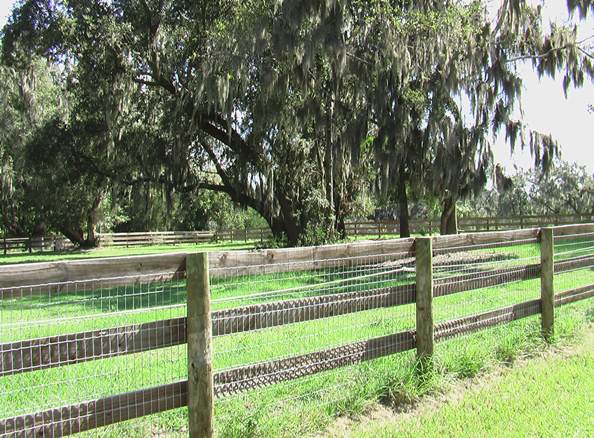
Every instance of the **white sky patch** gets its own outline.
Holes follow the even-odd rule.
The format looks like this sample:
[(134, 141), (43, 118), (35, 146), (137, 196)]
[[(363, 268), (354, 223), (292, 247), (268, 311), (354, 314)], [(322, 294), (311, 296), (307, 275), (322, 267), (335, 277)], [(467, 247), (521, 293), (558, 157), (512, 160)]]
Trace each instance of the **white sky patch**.
[[(527, 63), (519, 68), (525, 84), (522, 101), (523, 119), (529, 128), (546, 134), (550, 134), (560, 143), (563, 159), (586, 166), (590, 172), (594, 172), (594, 114), (588, 111), (588, 105), (594, 104), (594, 82), (588, 80), (581, 89), (570, 89), (566, 100), (563, 92), (560, 77), (555, 80), (548, 78), (539, 79)], [(526, 168), (530, 167), (533, 161), (528, 151), (516, 150), (512, 156), (504, 135), (499, 135), (494, 146), (495, 160), (503, 165), (509, 172), (516, 166)], [(545, 20), (566, 24), (574, 21), (569, 19), (565, 0), (547, 0), (543, 6)], [(594, 34), (594, 18), (590, 14), (587, 20), (579, 24), (579, 38), (583, 39)], [(4, 26), (16, 0), (0, 0), (0, 27)], [(491, 0), (488, 7), (494, 10), (501, 4), (501, 0)], [(535, 4), (543, 4), (543, 2), (536, 0), (529, 0)]]

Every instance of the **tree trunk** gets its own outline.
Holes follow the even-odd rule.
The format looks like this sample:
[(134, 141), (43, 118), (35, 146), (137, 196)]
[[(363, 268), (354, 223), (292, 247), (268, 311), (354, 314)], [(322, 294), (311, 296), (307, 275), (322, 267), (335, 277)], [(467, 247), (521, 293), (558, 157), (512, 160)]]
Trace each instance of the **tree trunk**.
[(451, 234), (458, 234), (457, 216), (456, 205), (456, 201), (449, 197), (444, 200), (440, 223), (440, 232), (442, 235)]
[(400, 236), (401, 238), (410, 237), (409, 209), (408, 204), (408, 198), (406, 188), (406, 173), (403, 165), (400, 165), (399, 176), (397, 192), (399, 208), (399, 216)]
[(343, 215), (341, 215), (337, 217), (337, 230), (339, 234), (341, 239), (346, 239), (347, 237), (346, 227), (345, 223), (345, 219)]
[(98, 242), (95, 235), (95, 228), (97, 220), (97, 215), (98, 209), (102, 199), (101, 194), (95, 198), (92, 206), (87, 215), (87, 235), (86, 239), (84, 243), (84, 247), (88, 248), (92, 248), (97, 246)]
[(85, 242), (82, 230), (74, 230), (68, 227), (63, 226), (58, 229), (62, 234), (74, 244), (83, 247)]
[(301, 235), (303, 230), (301, 230), (297, 223), (284, 215), (274, 216), (270, 221), (270, 218), (266, 218), (267, 221), (275, 238), (281, 240), (286, 238), (288, 246), (295, 247), (299, 242), (299, 238)]

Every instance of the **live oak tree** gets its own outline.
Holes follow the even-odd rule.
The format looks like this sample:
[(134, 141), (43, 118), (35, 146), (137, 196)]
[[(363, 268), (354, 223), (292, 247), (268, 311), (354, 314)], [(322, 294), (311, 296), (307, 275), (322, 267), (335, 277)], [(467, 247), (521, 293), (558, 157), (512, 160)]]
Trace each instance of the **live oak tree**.
[(0, 92), (0, 218), (4, 231), (11, 235), (42, 236), (48, 225), (36, 206), (35, 194), (31, 192), (32, 175), (27, 158), (27, 144), (41, 127), (49, 120), (66, 112), (62, 90), (56, 80), (58, 73), (47, 65), (43, 59), (33, 58), (26, 69), (16, 69), (0, 65), (0, 80), (3, 85)]
[[(470, 2), (464, 5), (442, 2), (443, 14), (437, 15), (431, 26), (445, 37), (429, 39), (425, 33), (418, 32), (423, 41), (403, 47), (426, 47), (421, 56), (426, 60), (427, 44), (434, 47), (428, 52), (441, 54), (430, 61), (433, 65), (418, 77), (413, 74), (408, 83), (401, 84), (397, 99), (390, 101), (389, 108), (406, 107), (404, 115), (394, 124), (396, 110), (386, 120), (402, 130), (392, 128), (387, 131), (398, 136), (390, 141), (391, 147), (378, 158), (381, 166), (392, 165), (391, 171), (385, 174), (398, 195), (403, 234), (408, 234), (407, 226), (406, 187), (413, 187), (424, 196), (435, 196), (442, 204), (441, 233), (457, 233), (456, 204), (458, 200), (483, 189), (492, 160), (490, 134), (503, 129), (513, 149), (517, 144), (529, 148), (535, 159), (535, 164), (545, 170), (558, 151), (556, 142), (549, 136), (527, 131), (523, 125), (511, 117), (521, 98), (521, 79), (516, 72), (516, 63), (530, 60), (540, 75), (563, 74), (563, 87), (581, 86), (585, 78), (592, 78), (591, 54), (584, 50), (576, 38), (576, 29), (554, 26), (549, 34), (543, 30), (539, 9), (520, 1), (504, 1), (493, 23), (489, 19), (486, 7), (480, 2)], [(592, 6), (590, 2), (575, 3), (569, 2), (570, 11), (579, 10), (583, 17)], [(383, 95), (394, 96), (393, 82)], [(435, 43), (445, 41), (440, 51)], [(414, 59), (416, 53), (408, 53), (407, 58)], [(380, 129), (379, 139), (385, 136)], [(412, 94), (415, 99), (406, 98)]]

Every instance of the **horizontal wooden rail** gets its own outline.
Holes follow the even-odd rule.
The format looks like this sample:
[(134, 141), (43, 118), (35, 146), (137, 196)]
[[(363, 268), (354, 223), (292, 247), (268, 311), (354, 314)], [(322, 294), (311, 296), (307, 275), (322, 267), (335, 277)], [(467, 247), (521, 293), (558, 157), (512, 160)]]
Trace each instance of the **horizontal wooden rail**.
[[(271, 273), (312, 270), (348, 264), (365, 263), (363, 259), (359, 262), (353, 259), (357, 257), (402, 253), (401, 257), (414, 255), (413, 239), (399, 239), (374, 242), (364, 242), (314, 247), (263, 250), (255, 251), (234, 251), (214, 252), (209, 254), (209, 262), (212, 276), (234, 276), (251, 275), (257, 273)], [(185, 252), (153, 255), (80, 260), (0, 266), (0, 289), (5, 288), (106, 278), (121, 277), (118, 281), (112, 280), (111, 286), (131, 284), (146, 281), (150, 278), (149, 274), (159, 275), (166, 272), (179, 274), (185, 272)], [(434, 238), (434, 246), (436, 253), (448, 253), (502, 246), (512, 243), (536, 242), (539, 228), (514, 231), (475, 233), (451, 236), (438, 236)], [(561, 236), (594, 232), (594, 223), (555, 227), (555, 236)]]
[(588, 255), (559, 261), (555, 261), (554, 264), (555, 273), (567, 272), (572, 270), (590, 267), (594, 265), (594, 255)]
[(93, 429), (123, 421), (182, 407), (187, 406), (187, 380), (117, 395), (66, 406), (0, 420), (0, 436), (15, 438), (38, 437), (60, 437)]
[[(0, 299), (7, 288), (53, 284), (53, 288), (59, 288), (59, 283), (78, 281), (96, 281), (98, 288), (102, 279), (109, 279), (109, 287), (147, 282), (154, 278), (164, 282), (168, 279), (164, 273), (170, 274), (169, 279), (179, 278), (185, 271), (186, 252), (162, 254), (64, 261), (10, 265), (0, 266)], [(409, 257), (414, 254), (413, 239), (399, 239), (390, 241), (372, 242), (364, 242), (311, 247), (249, 251), (226, 251), (209, 253), (209, 265), (211, 269), (211, 277), (232, 277), (262, 273), (273, 273), (314, 270), (345, 265), (353, 265), (369, 263), (366, 257), (392, 254), (391, 259)]]
[(367, 290), (324, 295), (292, 300), (279, 301), (217, 311), (212, 313), (213, 336), (219, 336), (308, 321), (349, 314), (358, 312), (407, 304), (415, 303), (415, 284), (410, 284), (401, 285)]
[(537, 278), (540, 274), (540, 265), (535, 264), (524, 266), (516, 266), (508, 268), (476, 272), (457, 276), (445, 277), (434, 280), (434, 297), (438, 297), (471, 290), (491, 287), (517, 281), (520, 281)]
[(7, 375), (67, 365), (157, 349), (186, 343), (186, 317), (178, 318), (108, 329), (83, 332), (15, 342), (0, 344), (0, 377)]
[(555, 306), (560, 306), (572, 303), (581, 300), (589, 298), (594, 297), (594, 283), (586, 286), (570, 290), (564, 291), (555, 295), (554, 300)]
[(239, 367), (219, 372), (214, 374), (215, 389), (215, 396), (220, 397), (243, 392), (252, 389), (259, 388), (337, 368), (358, 363), (412, 349), (415, 345), (413, 331), (405, 331), (396, 334), (384, 336), (298, 356)]
[(434, 330), (435, 341), (440, 341), (448, 339), (459, 335), (472, 333), (486, 328), (509, 322), (540, 313), (540, 299), (538, 299), (478, 314), (465, 317), (437, 324)]

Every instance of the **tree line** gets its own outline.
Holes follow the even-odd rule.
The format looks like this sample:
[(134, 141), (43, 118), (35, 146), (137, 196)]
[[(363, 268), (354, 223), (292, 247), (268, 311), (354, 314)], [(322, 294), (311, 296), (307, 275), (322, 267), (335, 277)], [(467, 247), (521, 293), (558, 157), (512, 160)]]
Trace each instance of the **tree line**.
[[(345, 218), (364, 212), (368, 202), (397, 204), (402, 234), (408, 235), (408, 216), (419, 201), (440, 209), (442, 233), (456, 233), (458, 208), (482, 194), (493, 171), (492, 135), (505, 135), (511, 148), (529, 148), (538, 172), (548, 172), (560, 149), (552, 137), (528, 129), (514, 114), (521, 102), (522, 80), (516, 67), (528, 61), (539, 75), (557, 77), (566, 91), (594, 78), (591, 48), (577, 38), (576, 24), (547, 26), (540, 7), (524, 0), (503, 0), (497, 9), (485, 0), (350, 0), (175, 0), (24, 0), (16, 6), (1, 36), (1, 93), (0, 176), (2, 221), (8, 233), (33, 234), (54, 228), (81, 246), (95, 246), (96, 223), (121, 223), (137, 229), (158, 226), (193, 228), (207, 226), (213, 217), (223, 222), (239, 210), (242, 222), (266, 221), (275, 236), (292, 245), (324, 242), (345, 236)], [(594, 12), (591, 0), (568, 0), (567, 9), (579, 21)]]

